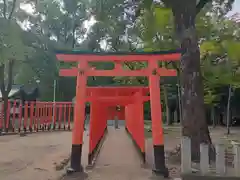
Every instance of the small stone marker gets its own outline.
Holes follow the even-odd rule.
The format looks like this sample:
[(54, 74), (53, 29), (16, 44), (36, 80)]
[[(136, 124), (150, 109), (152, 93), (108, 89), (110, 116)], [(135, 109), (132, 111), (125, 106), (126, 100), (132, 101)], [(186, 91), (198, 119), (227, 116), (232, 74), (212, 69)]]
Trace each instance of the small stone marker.
[(240, 144), (235, 144), (233, 145), (234, 157), (234, 166), (235, 176), (240, 177)]
[(216, 171), (218, 175), (224, 175), (226, 171), (225, 160), (225, 148), (223, 144), (218, 144), (220, 145), (216, 145)]
[(186, 137), (182, 137), (181, 142), (181, 172), (185, 174), (186, 173), (191, 173), (191, 142), (190, 138)]
[(200, 144), (200, 170), (203, 175), (207, 174), (209, 170), (209, 146), (206, 144)]

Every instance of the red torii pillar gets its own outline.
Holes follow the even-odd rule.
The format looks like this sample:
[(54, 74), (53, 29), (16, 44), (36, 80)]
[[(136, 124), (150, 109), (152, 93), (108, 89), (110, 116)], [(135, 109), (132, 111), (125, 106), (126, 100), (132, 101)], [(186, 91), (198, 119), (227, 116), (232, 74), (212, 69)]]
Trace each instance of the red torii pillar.
[(144, 126), (144, 111), (143, 104), (144, 102), (149, 100), (149, 97), (144, 97), (141, 92), (137, 92), (133, 95), (134, 101), (133, 103), (129, 103), (125, 108), (126, 125), (125, 128), (128, 133), (132, 138), (134, 142), (137, 147), (138, 151), (140, 154), (144, 164), (146, 160), (145, 155), (145, 145)]
[(88, 164), (91, 166), (94, 155), (96, 152), (97, 148), (98, 148), (102, 138), (103, 138), (107, 127), (107, 113), (106, 104), (100, 103), (102, 102), (92, 101), (90, 104), (90, 108), (91, 108), (90, 112), (89, 137), (89, 147), (88, 160)]
[[(87, 78), (84, 73), (85, 72), (78, 71), (77, 77), (76, 96), (76, 101), (74, 111), (74, 125), (72, 135), (72, 143), (71, 162), (71, 167), (70, 171), (77, 171), (82, 172), (83, 168), (81, 164), (82, 149), (83, 141), (84, 124), (85, 116), (85, 102), (86, 90)], [(82, 61), (84, 62), (78, 63), (78, 68), (86, 68), (88, 65), (86, 61)]]
[(158, 74), (153, 71), (156, 71), (158, 67), (158, 62), (156, 61), (150, 61), (149, 63), (149, 67), (152, 71), (153, 73), (149, 77), (150, 100), (151, 111), (152, 129), (152, 139), (153, 143), (154, 159), (155, 169), (152, 170), (157, 174), (162, 174), (167, 177), (168, 175), (168, 170), (165, 165), (165, 157), (164, 152), (165, 154), (164, 147), (163, 131), (162, 124), (162, 111), (160, 93), (160, 79)]

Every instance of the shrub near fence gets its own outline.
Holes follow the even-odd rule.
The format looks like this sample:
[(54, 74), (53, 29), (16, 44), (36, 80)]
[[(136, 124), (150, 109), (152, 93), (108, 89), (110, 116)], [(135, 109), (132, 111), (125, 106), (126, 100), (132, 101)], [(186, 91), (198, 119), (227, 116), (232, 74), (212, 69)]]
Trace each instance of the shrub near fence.
[[(212, 175), (214, 174), (220, 176), (225, 176), (230, 174), (231, 177), (240, 177), (240, 145), (238, 144), (234, 144), (232, 149), (233, 159), (233, 164), (232, 162), (233, 167), (229, 168), (227, 168), (226, 163), (226, 158), (225, 160), (226, 154), (226, 150), (225, 145), (221, 144), (215, 145), (216, 153), (216, 158), (215, 167), (210, 170), (209, 155), (209, 149), (208, 145), (204, 144), (201, 144), (199, 148), (200, 148), (200, 162), (199, 173), (202, 175)], [(182, 174), (191, 174), (192, 172), (191, 150), (191, 140), (187, 137), (183, 137), (181, 140), (181, 168)], [(232, 169), (231, 172), (227, 172), (227, 169)]]
[[(71, 123), (73, 111), (73, 106), (72, 102), (55, 102), (57, 103), (49, 102), (25, 102), (24, 105), (15, 101), (13, 103), (9, 101), (8, 105), (8, 109), (6, 114), (5, 125), (5, 132), (8, 133), (13, 132), (11, 133), (24, 132), (31, 132), (35, 131), (35, 132), (47, 130), (71, 130)], [(0, 123), (0, 129), (4, 128), (3, 127), (4, 113), (3, 103), (1, 106)]]

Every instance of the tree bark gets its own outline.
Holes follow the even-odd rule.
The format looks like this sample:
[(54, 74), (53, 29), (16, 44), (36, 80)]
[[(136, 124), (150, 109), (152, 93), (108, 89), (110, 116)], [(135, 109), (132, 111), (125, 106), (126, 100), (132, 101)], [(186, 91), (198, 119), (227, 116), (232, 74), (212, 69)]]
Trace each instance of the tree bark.
[(178, 117), (177, 109), (175, 109), (174, 113), (173, 117), (174, 115), (174, 122), (177, 123), (178, 123), (179, 120)]
[(3, 16), (6, 20), (7, 19), (6, 15), (7, 17), (7, 0), (3, 0), (3, 5), (4, 3), (3, 8)]
[(166, 121), (167, 125), (171, 125), (172, 123), (171, 119), (170, 118), (170, 114), (168, 104), (168, 99), (167, 90), (165, 86), (163, 85), (164, 100), (165, 104), (166, 116)]
[[(3, 102), (4, 100), (4, 93), (5, 89), (4, 76), (4, 72), (5, 66), (3, 63), (0, 67), (0, 86), (2, 97)], [(2, 131), (5, 131), (5, 115), (4, 110), (3, 108), (3, 112), (2, 127)], [(3, 107), (4, 109), (4, 104)]]
[(191, 137), (191, 142), (192, 160), (198, 161), (200, 157), (200, 143), (212, 144), (207, 124), (205, 115), (203, 86), (202, 77), (200, 70), (200, 53), (198, 43), (198, 39), (196, 33), (195, 21), (196, 15), (196, 1), (190, 0), (183, 0), (179, 1), (174, 1), (172, 5), (172, 9), (174, 17), (177, 35), (181, 43), (181, 47), (183, 50), (180, 67), (181, 96), (182, 110), (182, 132), (183, 136)]
[(228, 136), (230, 133), (230, 127), (231, 123), (230, 114), (231, 100), (232, 92), (232, 88), (230, 84), (229, 86), (228, 91), (228, 95), (227, 110), (227, 132)]
[[(6, 128), (6, 121), (8, 117), (7, 118), (8, 112), (8, 98), (9, 92), (10, 92), (12, 88), (13, 76), (13, 70), (14, 60), (9, 60), (8, 65), (8, 77), (7, 88), (5, 84), (4, 71), (6, 66), (3, 63), (0, 67), (0, 83), (1, 81), (0, 87), (2, 95), (2, 97), (4, 104), (4, 119), (2, 123), (3, 125), (3, 130), (7, 129)], [(11, 128), (12, 126), (11, 122), (8, 127)]]
[(6, 91), (2, 94), (4, 105), (4, 110), (3, 108), (4, 112), (3, 110), (4, 116), (4, 130), (8, 131), (7, 130), (7, 127), (9, 128), (9, 125), (7, 126), (8, 110), (8, 93), (7, 95)]
[[(180, 87), (180, 80), (178, 80), (177, 91), (177, 99), (178, 103), (177, 101), (178, 105), (177, 108), (178, 106), (178, 112), (179, 118), (178, 118), (180, 123), (182, 123), (182, 104), (181, 100)], [(179, 73), (178, 74), (179, 76)]]
[(12, 8), (11, 9), (8, 19), (11, 20), (15, 9), (16, 7), (16, 0), (13, 0)]
[(211, 120), (214, 128), (215, 127), (216, 127), (217, 124), (215, 116), (215, 108), (213, 104), (211, 107)]

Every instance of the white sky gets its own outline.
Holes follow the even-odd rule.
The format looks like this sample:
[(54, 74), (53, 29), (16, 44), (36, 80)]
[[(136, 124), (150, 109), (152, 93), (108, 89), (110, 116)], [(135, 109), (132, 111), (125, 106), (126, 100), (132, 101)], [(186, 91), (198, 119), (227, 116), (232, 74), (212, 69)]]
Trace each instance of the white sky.
[[(229, 11), (229, 14), (240, 13), (240, 0), (235, 0), (233, 7), (233, 9), (230, 13)], [(21, 7), (23, 9), (27, 12), (31, 14), (35, 11), (34, 10), (30, 4), (22, 4)]]
[[(30, 5), (32, 4), (22, 4), (21, 3), (20, 8), (26, 11), (27, 13), (32, 14), (34, 13), (34, 8)], [(87, 29), (86, 34), (89, 32), (90, 28), (95, 22), (94, 18), (92, 18), (88, 21), (85, 21), (84, 26), (83, 24), (84, 28), (85, 28)], [(26, 30), (28, 28), (29, 28), (30, 23), (27, 21), (26, 21), (22, 23), (21, 26), (22, 28)], [(81, 40), (82, 41), (85, 39)]]
[[(236, 13), (240, 13), (240, 0), (235, 0), (233, 7), (233, 9), (230, 13), (229, 11), (229, 15), (235, 14)], [(25, 10), (27, 13), (32, 14), (34, 13), (34, 10), (30, 4), (22, 4), (20, 7), (20, 8)], [(89, 22), (84, 23), (84, 27), (87, 28), (87, 32), (89, 30), (91, 26), (95, 23), (95, 21), (92, 17)], [(21, 25), (23, 26), (28, 26), (28, 23), (26, 22)]]
[(240, 13), (240, 0), (235, 0), (235, 5), (234, 3), (233, 11), (236, 12)]
[(34, 10), (30, 4), (22, 4), (21, 3), (20, 8), (25, 10), (27, 13), (32, 14), (34, 13)]

